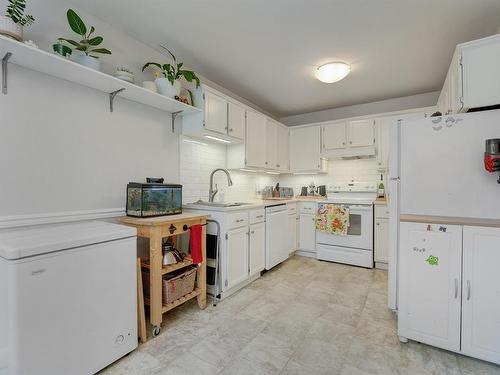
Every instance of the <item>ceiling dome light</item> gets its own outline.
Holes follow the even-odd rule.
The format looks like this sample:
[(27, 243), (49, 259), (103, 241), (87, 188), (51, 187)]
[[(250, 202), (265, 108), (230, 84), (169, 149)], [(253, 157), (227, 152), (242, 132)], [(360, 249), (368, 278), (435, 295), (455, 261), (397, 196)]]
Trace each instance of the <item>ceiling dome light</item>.
[(351, 69), (349, 64), (342, 62), (333, 62), (331, 63), (325, 64), (317, 68), (316, 75), (317, 79), (325, 83), (332, 83), (340, 81), (344, 78), (349, 74)]

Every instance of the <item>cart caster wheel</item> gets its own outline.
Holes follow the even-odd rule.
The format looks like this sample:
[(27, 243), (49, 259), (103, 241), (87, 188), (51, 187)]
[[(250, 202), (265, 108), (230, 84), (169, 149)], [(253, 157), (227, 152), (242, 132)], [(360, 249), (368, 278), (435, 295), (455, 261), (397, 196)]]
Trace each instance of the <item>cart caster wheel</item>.
[(159, 335), (161, 331), (161, 327), (159, 326), (154, 326), (152, 330), (152, 336), (155, 337)]

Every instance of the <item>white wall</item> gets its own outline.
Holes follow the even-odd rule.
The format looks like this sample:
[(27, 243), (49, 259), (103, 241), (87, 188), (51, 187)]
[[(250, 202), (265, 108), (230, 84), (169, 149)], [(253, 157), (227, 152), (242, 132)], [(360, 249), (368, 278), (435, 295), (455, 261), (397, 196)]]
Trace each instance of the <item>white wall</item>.
[[(179, 165), (179, 135), (171, 133), (170, 114), (119, 98), (115, 99), (115, 113), (109, 113), (109, 100), (107, 94), (10, 64), (9, 69), (9, 94), (0, 96), (0, 226), (8, 226), (11, 220), (37, 215), (42, 217), (96, 210), (103, 211), (125, 208), (125, 192), (127, 181), (143, 181), (146, 176), (163, 176), (169, 182), (180, 182)], [(98, 35), (104, 35), (103, 47), (109, 48), (114, 54), (102, 58), (103, 72), (112, 73), (117, 66), (129, 66), (136, 74), (136, 82), (151, 78), (149, 74), (143, 74), (139, 71), (145, 61), (163, 61), (164, 56), (147, 46), (123, 34), (92, 16), (76, 9), (88, 26), (95, 25)], [(52, 43), (60, 36), (75, 37), (67, 24), (65, 11), (73, 5), (61, 0), (48, 1), (28, 1), (29, 10), (36, 18), (35, 24), (25, 30), (25, 38), (35, 40), (42, 49), (50, 51)]]
[(440, 92), (437, 91), (428, 93), (398, 98), (391, 99), (375, 102), (337, 108), (285, 117), (280, 119), (281, 122), (289, 126), (293, 126), (319, 122), (330, 121), (347, 118), (376, 114), (433, 106), (435, 106)]
[[(200, 199), (208, 201), (209, 179), (210, 173), (217, 168), (226, 168), (226, 146), (221, 144), (211, 143), (193, 143), (189, 137), (181, 138), (180, 149), (180, 180), (183, 185), (183, 197), (184, 203), (188, 203), (196, 201)], [(275, 175), (271, 175), (263, 173), (256, 173), (236, 171), (230, 171), (233, 186), (227, 186), (227, 180), (226, 175), (222, 172), (217, 172), (214, 179), (215, 183), (217, 183), (219, 192), (216, 196), (215, 201), (238, 201), (255, 200), (263, 187), (273, 185), (278, 181)]]

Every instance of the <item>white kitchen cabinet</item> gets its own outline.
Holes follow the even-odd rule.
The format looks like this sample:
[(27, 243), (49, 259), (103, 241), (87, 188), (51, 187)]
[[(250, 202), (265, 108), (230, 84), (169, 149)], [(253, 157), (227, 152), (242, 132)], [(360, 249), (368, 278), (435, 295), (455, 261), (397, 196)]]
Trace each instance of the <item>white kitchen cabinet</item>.
[(291, 254), (296, 251), (297, 247), (296, 248), (297, 242), (297, 215), (293, 214), (289, 214), (288, 217), (289, 226), (288, 235), (288, 246), (290, 254)]
[(382, 171), (387, 170), (388, 164), (390, 144), (389, 143), (389, 133), (391, 126), (395, 126), (399, 120), (413, 120), (422, 119), (428, 116), (433, 112), (434, 108), (428, 108), (427, 112), (424, 110), (415, 112), (403, 113), (395, 115), (377, 118), (375, 121), (377, 130), (377, 161), (378, 169)]
[(250, 254), (249, 263), (250, 264), (249, 271), (249, 276), (252, 276), (265, 269), (265, 222), (250, 225), (249, 246), (249, 256)]
[(233, 137), (244, 140), (245, 136), (246, 118), (246, 111), (244, 107), (234, 102), (229, 101), (228, 104), (228, 134)]
[(462, 290), (462, 353), (468, 355), (485, 360), (500, 363), (500, 273), (498, 269), (500, 262), (500, 228), (463, 227), (463, 267)]
[(296, 241), (295, 248), (296, 250), (300, 249), (300, 216), (301, 215), (297, 214), (295, 219), (296, 221), (296, 232), (295, 230), (296, 236)]
[(248, 279), (249, 269), (249, 243), (248, 239), (249, 233), (249, 228), (247, 226), (233, 230), (227, 232), (226, 239), (226, 247), (227, 251), (226, 258), (226, 265), (227, 269), (226, 274), (225, 290), (229, 289), (242, 282)]
[(246, 137), (245, 162), (245, 166), (260, 168), (266, 168), (266, 151), (267, 145), (264, 137), (267, 133), (267, 124), (266, 117), (259, 113), (251, 111), (247, 111)]
[(315, 214), (308, 214), (300, 213), (299, 230), (299, 250), (301, 251), (313, 253), (316, 252), (315, 229)]
[(216, 94), (209, 91), (206, 91), (204, 95), (205, 101), (205, 128), (212, 131), (223, 134), (227, 134), (228, 122), (228, 101), (224, 98)]
[(349, 121), (348, 130), (349, 147), (361, 147), (372, 146), (375, 144), (374, 127), (374, 119), (364, 119), (360, 120)]
[(375, 218), (375, 240), (374, 259), (376, 263), (381, 263), (388, 264), (389, 237), (389, 218)]
[(278, 159), (277, 170), (284, 172), (289, 171), (289, 131), (286, 127), (282, 126), (277, 126), (278, 131), (277, 135), (278, 139), (277, 141), (278, 145)]
[(449, 350), (460, 351), (461, 287), (462, 246), (462, 226), (402, 222), (400, 226), (400, 271), (398, 329), (398, 333), (401, 339), (408, 338)]
[(278, 165), (278, 125), (274, 121), (267, 119), (266, 130), (266, 154), (265, 167), (272, 169), (277, 169)]
[(321, 158), (320, 154), (321, 150), (320, 137), (320, 126), (315, 126), (313, 127), (306, 127), (290, 130), (290, 170), (293, 172), (316, 172), (321, 170)]
[(322, 144), (323, 151), (328, 150), (333, 150), (344, 149), (347, 144), (347, 122), (340, 122), (327, 126), (323, 126), (322, 128), (323, 146)]

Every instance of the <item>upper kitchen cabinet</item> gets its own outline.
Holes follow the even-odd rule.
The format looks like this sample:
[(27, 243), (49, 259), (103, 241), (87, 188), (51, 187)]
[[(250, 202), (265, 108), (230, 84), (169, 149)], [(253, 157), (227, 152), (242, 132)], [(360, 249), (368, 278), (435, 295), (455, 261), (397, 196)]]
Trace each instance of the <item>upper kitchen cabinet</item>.
[(278, 167), (278, 127), (277, 123), (267, 118), (266, 131), (266, 159), (265, 164), (266, 168), (277, 169)]
[(438, 108), (442, 115), (466, 112), (472, 109), (499, 105), (500, 103), (500, 59), (500, 34), (489, 37), (465, 43), (458, 45), (456, 49), (440, 96), (438, 102)]
[(321, 161), (320, 133), (322, 129), (318, 126), (312, 126), (308, 127), (303, 127), (290, 130), (290, 138), (289, 142), (290, 148), (290, 172), (309, 172), (313, 173), (318, 172), (324, 172), (324, 167), (325, 163)]
[(242, 140), (245, 139), (246, 113), (246, 109), (241, 105), (232, 101), (228, 101), (228, 134), (231, 136)]
[(395, 126), (399, 120), (418, 120), (430, 116), (435, 109), (434, 106), (430, 108), (426, 108), (409, 113), (403, 113), (396, 115), (381, 117), (375, 120), (376, 125), (377, 143), (376, 141), (377, 153), (377, 165), (379, 170), (383, 171), (387, 170), (388, 164), (390, 143), (389, 145), (389, 133), (391, 126)]
[(202, 84), (202, 88), (194, 91), (194, 102), (197, 107), (203, 109), (203, 113), (187, 117), (183, 119), (183, 134), (190, 136), (223, 142), (238, 143), (242, 142), (245, 137), (245, 121), (246, 109), (243, 105), (236, 102), (227, 96)]
[(322, 126), (322, 143), (321, 156), (328, 158), (336, 158), (356, 156), (370, 156), (375, 154), (375, 127), (373, 119), (362, 119), (360, 120), (355, 120), (329, 123)]
[(279, 125), (277, 128), (277, 134), (278, 138), (277, 141), (278, 155), (278, 159), (277, 170), (283, 172), (289, 171), (289, 130), (285, 126)]

